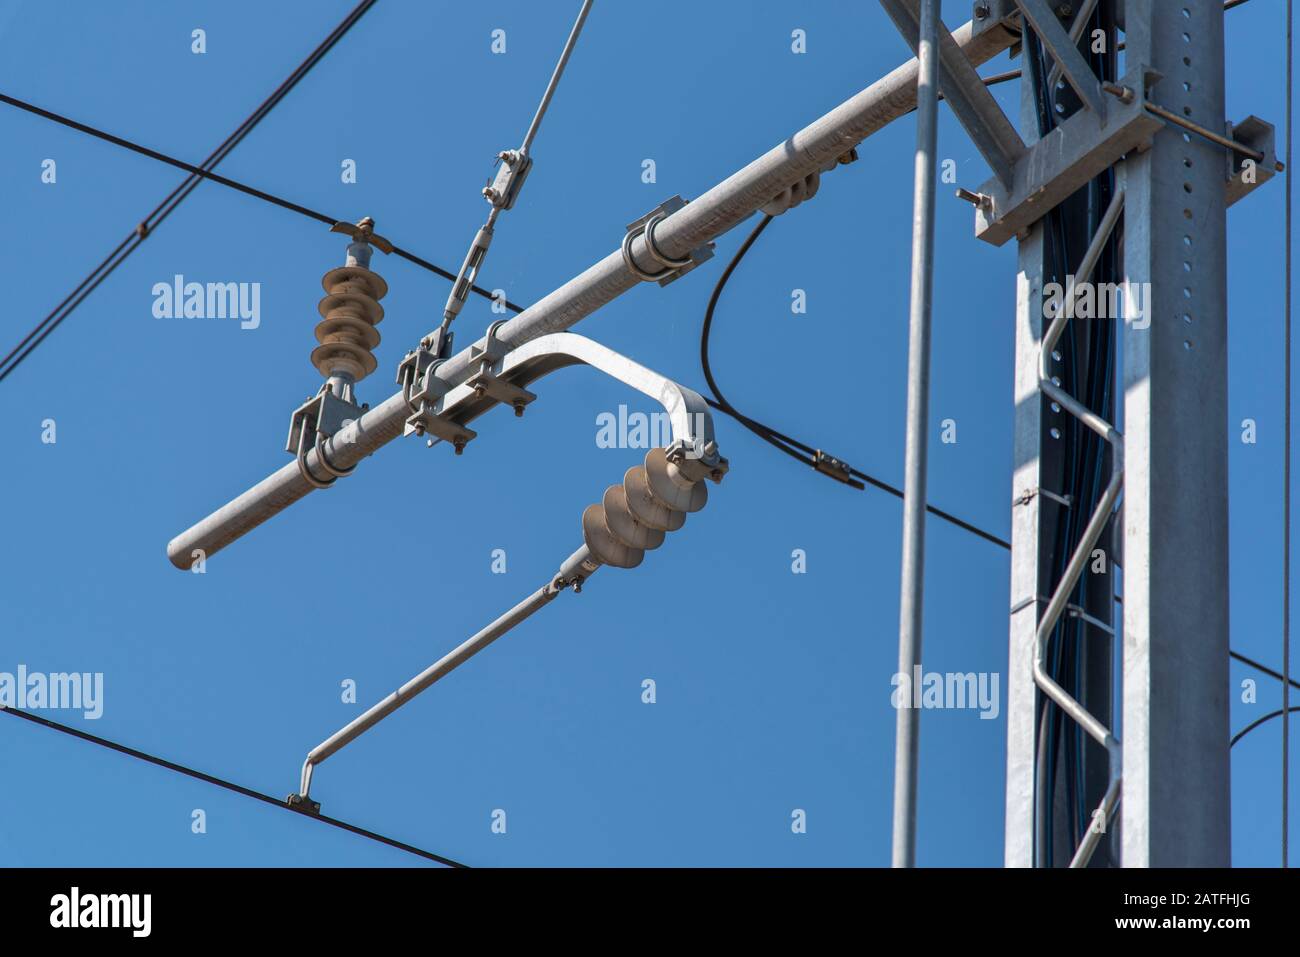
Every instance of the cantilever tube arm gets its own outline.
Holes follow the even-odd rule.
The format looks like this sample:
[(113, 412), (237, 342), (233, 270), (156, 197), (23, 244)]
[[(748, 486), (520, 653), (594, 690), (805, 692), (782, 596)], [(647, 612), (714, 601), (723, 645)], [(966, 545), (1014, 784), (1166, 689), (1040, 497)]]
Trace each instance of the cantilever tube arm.
[[(516, 348), (499, 361), (495, 374), (522, 387), (558, 369), (584, 364), (600, 370), (661, 403), (668, 414), (674, 440), (683, 440), (687, 446), (700, 450), (715, 440), (712, 416), (704, 399), (697, 393), (592, 340), (574, 333), (560, 332), (533, 339)], [(198, 556), (192, 553), (200, 549), (205, 559), (270, 516), (250, 517), (248, 500), (262, 495), (261, 487), (278, 480), (286, 472), (300, 478), (294, 462), (169, 542), (168, 557), (177, 568), (187, 569)], [(357, 450), (378, 447), (400, 434), (409, 407), (401, 392), (340, 430), (325, 446), (329, 460), (341, 467), (350, 467), (370, 452)], [(468, 423), (500, 403), (489, 396), (479, 396), (464, 382), (449, 391), (441, 404), (448, 417), (462, 425)], [(303, 496), (286, 489), (283, 495), (286, 500), (275, 511)], [(316, 466), (316, 450), (307, 453), (306, 463), (309, 468)], [(400, 412), (387, 411), (389, 404), (396, 404)]]
[[(677, 258), (733, 229), (778, 194), (916, 107), (917, 62), (913, 58), (789, 137), (657, 224), (656, 241), (663, 254)], [(168, 543), (168, 559), (179, 569), (189, 569), (198, 556), (209, 557), (314, 490), (292, 462), (279, 469)], [(510, 346), (520, 346), (535, 338), (569, 328), (619, 296), (642, 284), (627, 269), (620, 250), (615, 250), (504, 324), (498, 337)], [(409, 409), (400, 391), (374, 407), (323, 445), (326, 457), (340, 469), (346, 469), (401, 435)], [(1016, 43), (1019, 35), (1005, 26), (1009, 4), (996, 0), (990, 5), (998, 12), (953, 31), (954, 39), (972, 65), (981, 65)], [(463, 350), (439, 367), (438, 377), (454, 387), (472, 375), (472, 349)], [(659, 268), (638, 236), (630, 249), (637, 264), (650, 271)], [(314, 449), (306, 452), (305, 465), (316, 474), (325, 475)]]

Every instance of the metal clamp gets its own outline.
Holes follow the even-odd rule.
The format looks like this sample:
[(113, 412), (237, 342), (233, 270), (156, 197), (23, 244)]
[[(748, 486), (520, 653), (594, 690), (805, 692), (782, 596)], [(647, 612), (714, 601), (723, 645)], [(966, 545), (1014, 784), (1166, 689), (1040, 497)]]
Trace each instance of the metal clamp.
[(335, 478), (347, 477), (355, 471), (356, 465), (346, 468), (340, 468), (329, 462), (325, 447), (325, 436), (317, 430), (315, 437), (314, 448), (317, 454), (319, 463), (325, 471)]
[(514, 205), (524, 182), (532, 165), (532, 159), (524, 152), (512, 149), (499, 152), (496, 157), (497, 171), (492, 182), (482, 190), (483, 196), (493, 207), (504, 210), (510, 210)]
[(434, 353), (421, 344), (417, 349), (407, 353), (397, 368), (396, 382), (401, 388), (404, 401), (409, 411), (415, 413), (417, 405), (413, 395), (416, 385), (425, 379), (426, 375), (445, 360), (436, 358)]
[[(332, 478), (326, 481), (319, 480), (312, 474), (306, 463), (305, 456), (305, 437), (307, 432), (307, 428), (301, 428), (298, 434), (298, 446), (296, 452), (296, 462), (300, 473), (304, 480), (317, 489), (324, 489), (329, 487), (338, 479)], [(316, 433), (318, 455), (319, 457), (319, 433)]]
[[(403, 435), (429, 435), (452, 444), (457, 455), (462, 454), (466, 444), (478, 434), (441, 415), (443, 400), (450, 388), (433, 373), (444, 360), (434, 359), (429, 361), (422, 376), (414, 381), (419, 385), (418, 391), (404, 389), (404, 396), (411, 414), (404, 423)], [(412, 358), (412, 370), (418, 362), (418, 358)], [(399, 375), (403, 371), (399, 365)], [(418, 356), (418, 351), (411, 356)]]
[[(356, 467), (342, 468), (329, 463), (324, 442), (335, 435), (350, 422), (360, 419), (368, 405), (358, 405), (337, 395), (326, 386), (322, 386), (321, 390), (293, 412), (285, 451), (295, 455), (300, 473), (307, 482), (317, 488), (329, 487), (335, 479), (352, 474)], [(323, 482), (312, 475), (306, 463), (306, 455), (309, 445), (316, 451), (321, 468), (334, 478)]]
[[(626, 268), (641, 281), (656, 282), (664, 286), (685, 274), (713, 256), (713, 243), (706, 243), (690, 251), (687, 257), (680, 259), (673, 259), (665, 255), (655, 244), (654, 230), (658, 223), (684, 207), (688, 202), (679, 195), (675, 195), (659, 205), (644, 216), (629, 224), (621, 245), (621, 253)], [(639, 235), (643, 239), (645, 247), (650, 256), (665, 268), (653, 273), (646, 271), (637, 264), (631, 250), (632, 244)]]
[(506, 320), (497, 320), (487, 328), (483, 347), (476, 345), (471, 347), (471, 360), (480, 361), (480, 371), (465, 381), (478, 397), (489, 396), (499, 402), (512, 406), (517, 417), (522, 417), (526, 406), (536, 399), (536, 395), (505, 380), (494, 374), (493, 370), (509, 350), (496, 336), (497, 331)]

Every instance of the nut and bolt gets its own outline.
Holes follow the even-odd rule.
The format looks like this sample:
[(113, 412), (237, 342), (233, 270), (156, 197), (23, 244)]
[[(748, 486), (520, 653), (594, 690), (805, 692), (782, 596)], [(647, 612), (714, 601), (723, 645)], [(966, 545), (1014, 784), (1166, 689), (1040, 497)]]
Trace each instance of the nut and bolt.
[(962, 188), (958, 188), (955, 193), (958, 198), (969, 202), (978, 208), (984, 210), (991, 208), (992, 204), (992, 199), (988, 195), (973, 192)]

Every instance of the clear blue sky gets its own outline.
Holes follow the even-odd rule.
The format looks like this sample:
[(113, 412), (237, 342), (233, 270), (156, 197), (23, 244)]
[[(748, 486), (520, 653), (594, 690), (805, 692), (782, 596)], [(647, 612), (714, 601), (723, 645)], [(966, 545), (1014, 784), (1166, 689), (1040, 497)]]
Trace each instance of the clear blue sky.
[[(322, 273), (341, 263), (345, 244), (317, 223), (206, 183), (0, 389), (5, 504), (0, 569), (0, 670), (104, 672), (106, 705), (99, 721), (60, 711), (49, 717), (277, 795), (294, 790), (305, 751), (544, 581), (580, 541), (578, 518), (642, 453), (595, 446), (598, 413), (648, 404), (589, 370), (548, 378), (525, 419), (492, 413), (463, 457), (401, 440), (211, 560), (204, 576), (175, 571), (163, 555), (168, 539), (281, 465), (289, 412), (320, 384), (309, 361)], [(733, 470), (702, 512), (635, 571), (604, 570), (318, 769), (314, 791), (326, 812), (476, 865), (887, 865), (889, 853), (901, 509), (895, 498), (818, 478), (723, 418), (717, 428)], [(674, 193), (695, 196), (902, 62), (906, 47), (874, 2), (622, 3), (599, 0), (533, 150), (536, 163), (518, 207), (504, 216), (481, 281), (531, 303), (615, 248), (625, 225)], [(453, 270), (487, 210), (479, 192), (497, 150), (518, 145), (579, 2), (380, 2), (219, 169), (226, 175), (348, 220), (373, 215), (383, 235)], [(714, 370), (742, 410), (901, 485), (913, 123), (905, 118), (866, 142), (859, 163), (827, 175), (818, 198), (774, 222), (731, 281), (715, 321)], [(207, 155), (349, 10), (350, 0), (268, 3), (0, 3), (0, 90), (193, 162)], [(11, 865), (408, 865), (415, 858), (13, 719), (0, 719), (0, 863)], [(3, 325), (5, 351), (88, 272), (185, 174), (5, 106), (0, 108), (0, 193), (10, 266)], [(1230, 424), (1257, 419), (1258, 445), (1231, 444), (1232, 646), (1269, 663), (1280, 664), (1282, 183), (1277, 181), (1230, 212)], [(939, 205), (932, 416), (957, 419), (958, 443), (931, 442), (931, 502), (1005, 537), (1009, 525), (1015, 251), (977, 242), (965, 203)], [(925, 865), (997, 865), (1002, 858), (1005, 710), (993, 721), (971, 711), (922, 713), (918, 861)], [(1008, 557), (1000, 548), (931, 520), (925, 631), (926, 669), (1006, 673)], [(748, 226), (721, 238), (715, 260), (666, 290), (644, 284), (576, 329), (698, 388), (698, 332), (708, 292)], [(1258, 0), (1229, 14), (1229, 116), (1283, 119), (1282, 3)], [(1234, 862), (1268, 866), (1278, 861), (1280, 725), (1274, 723), (1233, 750)], [(448, 283), (403, 261), (375, 256), (390, 287), (377, 372), (358, 391), (372, 403), (390, 395), (395, 363), (439, 318)], [(261, 282), (261, 326), (153, 317), (151, 287), (180, 273), (192, 281)], [(978, 154), (945, 112), (939, 146), (969, 188), (988, 178)], [(1277, 684), (1233, 664), (1233, 682), (1260, 677), (1258, 704), (1233, 703), (1234, 729), (1279, 705)], [(462, 347), (496, 317), (475, 297), (457, 324)], [(791, 834), (792, 809), (807, 810), (807, 834)], [(807, 314), (790, 312), (792, 289), (807, 290)], [(493, 809), (507, 810), (507, 834), (490, 833)], [(340, 702), (342, 680), (357, 681), (358, 704)], [(340, 183), (342, 160), (357, 161), (358, 183)], [(641, 703), (642, 679), (657, 681), (658, 703)], [(790, 52), (793, 29), (807, 30), (807, 54)], [(57, 444), (41, 443), (42, 420), (57, 420)], [(194, 28), (207, 30), (207, 54), (190, 52)], [(950, 25), (967, 18), (969, 3), (947, 3)], [(507, 54), (490, 53), (495, 28), (507, 30)], [(791, 574), (792, 550), (807, 552), (807, 574)], [(190, 833), (193, 809), (206, 811), (207, 834)], [(508, 573), (491, 574), (495, 548), (506, 549)], [(655, 159), (658, 183), (641, 182), (643, 159)], [(57, 161), (57, 183), (40, 182), (45, 158)]]

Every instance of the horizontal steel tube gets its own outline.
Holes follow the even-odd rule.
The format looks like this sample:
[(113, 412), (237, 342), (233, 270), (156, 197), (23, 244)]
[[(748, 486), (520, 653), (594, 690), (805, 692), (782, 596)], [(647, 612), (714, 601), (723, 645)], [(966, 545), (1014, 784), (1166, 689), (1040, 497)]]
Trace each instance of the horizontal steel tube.
[[(796, 181), (820, 169), (881, 128), (916, 108), (917, 63), (913, 58), (662, 221), (655, 228), (656, 246), (668, 257), (679, 258), (733, 228)], [(188, 569), (197, 557), (207, 558), (313, 490), (292, 461), (168, 543), (168, 558), (177, 568)], [(499, 327), (496, 338), (512, 349), (539, 336), (568, 329), (640, 282), (628, 272), (617, 250)], [(347, 468), (401, 435), (408, 410), (400, 392), (376, 406), (325, 444), (326, 457), (338, 468)], [(1012, 45), (1019, 37), (996, 24), (976, 33), (969, 22), (953, 34), (972, 64), (978, 66)], [(465, 349), (436, 369), (436, 376), (451, 386), (462, 384), (472, 372), (471, 349)], [(642, 268), (653, 273), (663, 267), (646, 252), (642, 237), (632, 243), (632, 256)], [(328, 479), (313, 449), (306, 454), (307, 467), (322, 480)]]

